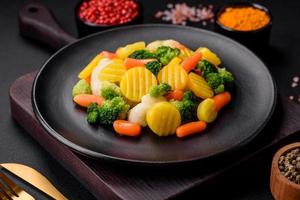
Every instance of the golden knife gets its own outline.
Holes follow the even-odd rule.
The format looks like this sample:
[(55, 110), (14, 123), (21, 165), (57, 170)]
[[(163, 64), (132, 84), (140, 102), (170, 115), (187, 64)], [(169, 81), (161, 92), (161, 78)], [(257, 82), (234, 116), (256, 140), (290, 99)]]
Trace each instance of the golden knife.
[(34, 169), (27, 166), (21, 164), (9, 163), (3, 163), (5, 164), (0, 164), (2, 167), (15, 175), (28, 183), (56, 200), (67, 200), (67, 198), (62, 194), (51, 184), (46, 177), (45, 177), (40, 173)]

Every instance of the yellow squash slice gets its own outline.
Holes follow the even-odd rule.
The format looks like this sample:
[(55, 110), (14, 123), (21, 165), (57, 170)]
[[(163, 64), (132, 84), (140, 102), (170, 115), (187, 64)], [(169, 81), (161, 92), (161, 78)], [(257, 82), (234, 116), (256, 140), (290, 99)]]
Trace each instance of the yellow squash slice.
[(117, 62), (113, 62), (109, 64), (100, 72), (100, 73), (99, 77), (101, 81), (107, 81), (115, 83), (120, 82), (123, 76), (126, 72), (126, 68), (124, 64), (122, 63)]
[(198, 119), (204, 121), (208, 123), (213, 122), (216, 118), (218, 113), (216, 108), (214, 100), (210, 98), (206, 99), (199, 104), (197, 111), (197, 115)]
[(176, 57), (172, 59), (169, 64), (164, 67), (159, 73), (158, 75), (158, 79), (160, 83), (167, 83), (171, 86), (174, 91), (174, 89), (178, 89), (182, 90), (186, 88), (188, 81), (188, 77), (187, 73), (180, 65), (181, 59), (177, 57)]
[(196, 52), (198, 52), (202, 53), (202, 59), (205, 60), (206, 60), (211, 63), (215, 65), (216, 66), (220, 65), (221, 64), (221, 60), (220, 59), (217, 55), (207, 48), (203, 47), (201, 47), (197, 49)]
[(136, 102), (140, 102), (142, 97), (143, 96), (148, 93), (149, 89), (153, 86), (157, 85), (157, 81), (156, 77), (152, 74), (152, 72), (145, 68), (141, 67), (134, 67), (136, 68), (129, 69), (123, 77), (120, 83), (120, 85), (121, 91), (124, 96), (131, 101)]
[(181, 117), (179, 112), (176, 108), (175, 106), (170, 103), (166, 102), (159, 102), (161, 103), (156, 103), (147, 113), (146, 118), (149, 128), (156, 134), (159, 136), (166, 136), (171, 135), (175, 133), (177, 127), (180, 126), (181, 122)]
[(97, 54), (83, 70), (79, 73), (78, 77), (81, 79), (88, 79), (86, 78), (90, 77), (91, 74), (94, 69), (98, 64), (103, 57), (101, 56), (99, 55), (101, 54)]
[(117, 49), (116, 54), (117, 54), (119, 58), (124, 59), (134, 52), (134, 51), (139, 50), (145, 49), (146, 47), (145, 42), (134, 42), (136, 43), (126, 45), (125, 47), (121, 47)]
[(205, 79), (203, 77), (196, 74), (192, 72), (188, 74), (189, 79), (188, 84), (188, 88), (194, 92), (196, 96), (201, 98), (204, 99), (209, 98), (214, 96), (214, 93), (212, 89), (207, 83)]

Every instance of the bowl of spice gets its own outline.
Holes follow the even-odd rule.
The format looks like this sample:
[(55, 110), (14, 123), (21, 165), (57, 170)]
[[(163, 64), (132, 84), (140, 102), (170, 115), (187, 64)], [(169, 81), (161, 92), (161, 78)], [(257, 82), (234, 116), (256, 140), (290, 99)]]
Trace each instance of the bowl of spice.
[(108, 29), (126, 25), (138, 24), (142, 23), (142, 7), (140, 3), (136, 0), (83, 0), (78, 3), (75, 9), (75, 14), (78, 31), (80, 37), (83, 36)]
[(229, 4), (223, 7), (217, 12), (215, 21), (216, 23), (216, 31), (227, 36), (232, 38), (242, 43), (251, 48), (266, 46), (269, 42), (269, 40), (272, 24), (272, 16), (269, 10), (265, 7), (261, 5), (256, 3), (244, 2), (238, 2)]
[(285, 146), (278, 151), (273, 158), (271, 172), (270, 188), (273, 196), (276, 200), (300, 200), (300, 142), (291, 144)]

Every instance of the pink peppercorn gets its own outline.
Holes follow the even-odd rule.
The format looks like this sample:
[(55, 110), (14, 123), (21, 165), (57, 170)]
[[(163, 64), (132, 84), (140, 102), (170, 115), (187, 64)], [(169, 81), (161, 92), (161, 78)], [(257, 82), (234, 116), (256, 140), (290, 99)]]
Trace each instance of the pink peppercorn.
[(139, 6), (135, 0), (85, 0), (81, 5), (79, 9), (78, 15), (81, 20), (94, 24), (103, 25), (114, 25), (126, 23), (131, 21), (137, 17), (139, 13)]

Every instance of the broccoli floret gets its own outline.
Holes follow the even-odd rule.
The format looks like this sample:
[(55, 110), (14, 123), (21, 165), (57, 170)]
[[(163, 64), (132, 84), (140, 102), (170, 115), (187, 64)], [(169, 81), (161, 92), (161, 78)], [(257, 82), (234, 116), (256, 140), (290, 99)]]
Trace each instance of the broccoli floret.
[(150, 61), (152, 62), (147, 62), (149, 63), (145, 64), (145, 67), (149, 70), (155, 75), (157, 75), (161, 69), (162, 67), (161, 63), (157, 61)]
[(97, 103), (92, 103), (88, 106), (87, 111), (87, 119), (88, 123), (93, 124), (95, 124), (99, 122), (99, 105), (98, 107)]
[(79, 80), (74, 86), (72, 90), (72, 95), (73, 97), (79, 94), (90, 94), (92, 93), (91, 88), (89, 84), (86, 80)]
[(230, 84), (234, 82), (234, 78), (231, 72), (228, 71), (224, 68), (219, 68), (218, 70), (219, 74), (222, 78), (225, 84)]
[(187, 90), (189, 91), (185, 91), (183, 95), (183, 100), (189, 100), (193, 102), (198, 103), (199, 101), (199, 100), (195, 94), (191, 91)]
[(161, 46), (157, 48), (155, 52), (156, 57), (163, 65), (167, 65), (174, 57), (179, 56), (180, 52), (181, 51), (177, 48), (173, 48), (166, 46)]
[(134, 51), (131, 55), (130, 53), (129, 58), (140, 59), (146, 59), (155, 58), (155, 54), (150, 52), (151, 51), (143, 50), (136, 50), (138, 51)]
[(225, 91), (225, 87), (224, 84), (219, 85), (217, 88), (214, 89), (215, 94), (221, 93)]
[(171, 86), (166, 83), (161, 83), (161, 84), (154, 86), (151, 87), (149, 93), (151, 97), (157, 97), (165, 95), (167, 92), (171, 91)]
[(224, 88), (224, 83), (223, 79), (220, 75), (219, 73), (209, 73), (208, 75), (207, 73), (206, 80), (209, 86), (213, 89), (216, 94), (217, 94), (224, 91), (225, 87)]
[(108, 83), (110, 84), (106, 84), (101, 87), (101, 96), (107, 100), (110, 100), (114, 98), (115, 97), (122, 97), (121, 91), (119, 87), (116, 84), (112, 83)]
[(201, 71), (202, 76), (205, 78), (206, 78), (208, 74), (213, 73), (217, 73), (218, 71), (216, 67), (212, 64), (209, 62), (205, 60), (200, 61), (197, 65), (197, 69), (198, 67)]
[(111, 125), (117, 119), (124, 119), (126, 116), (130, 107), (124, 100), (122, 97), (116, 97), (110, 100), (104, 101), (100, 108), (98, 109), (99, 115), (99, 123), (105, 125)]
[(183, 122), (192, 121), (196, 119), (196, 114), (197, 106), (198, 104), (190, 100), (184, 100), (180, 101), (174, 100), (176, 101), (169, 101), (179, 110), (181, 117), (181, 119)]

